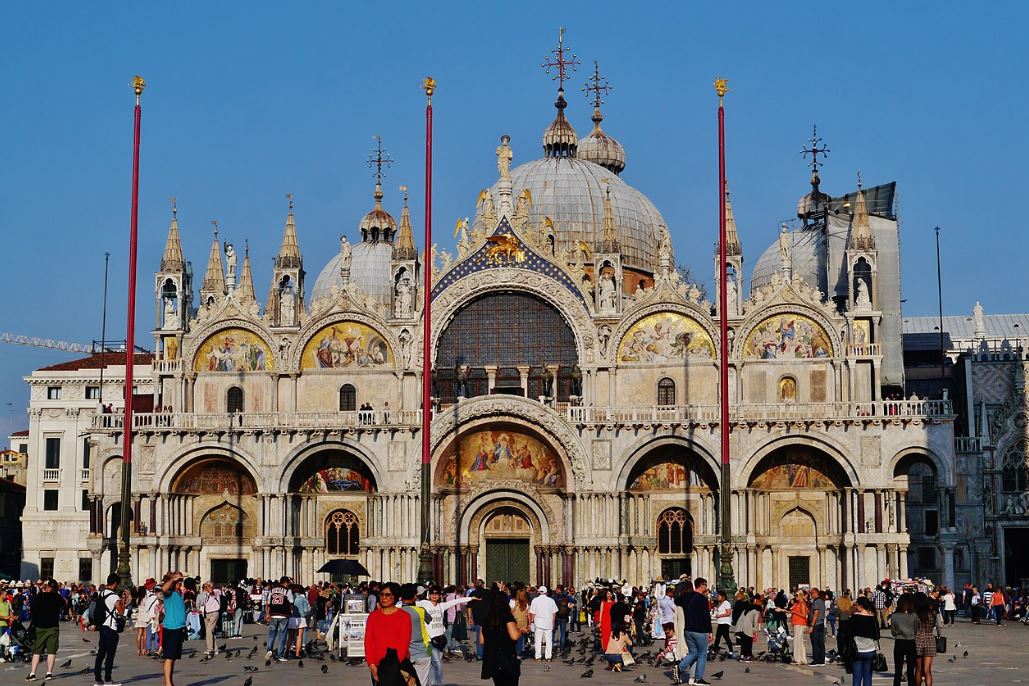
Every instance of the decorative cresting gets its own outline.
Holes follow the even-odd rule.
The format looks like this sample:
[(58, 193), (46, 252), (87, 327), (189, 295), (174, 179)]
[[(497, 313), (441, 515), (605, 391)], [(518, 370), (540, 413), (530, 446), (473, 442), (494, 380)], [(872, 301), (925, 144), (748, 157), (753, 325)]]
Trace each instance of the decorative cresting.
[[(554, 440), (560, 448), (572, 470), (576, 491), (587, 490), (592, 482), (592, 471), (585, 451), (574, 432), (561, 415), (550, 408), (532, 400), (516, 396), (487, 395), (464, 400), (434, 418), (431, 426), (430, 437), (434, 466), (433, 472), (438, 473), (440, 460), (451, 454), (449, 444), (455, 439), (455, 430), (486, 429), (477, 425), (479, 420), (487, 420), (501, 424), (508, 422), (523, 422)], [(524, 481), (511, 479), (517, 489), (524, 490)], [(490, 486), (491, 482), (484, 481), (485, 486)], [(446, 451), (440, 450), (446, 445)]]
[[(382, 320), (357, 311), (343, 311), (330, 314), (308, 322), (297, 336), (297, 343), (291, 350), (289, 358), (289, 370), (294, 371), (330, 368), (343, 368), (354, 370), (367, 367), (374, 368), (394, 367), (396, 360), (396, 352), (399, 348), (399, 344), (389, 326)], [(362, 365), (354, 363), (342, 364), (342, 360), (347, 359), (346, 355), (334, 358), (341, 364), (324, 367), (316, 363), (316, 354), (325, 340), (332, 338), (334, 327), (337, 331), (337, 335), (348, 327), (377, 340), (376, 346), (385, 354), (385, 361)], [(367, 337), (363, 342), (366, 352), (369, 341)], [(327, 357), (323, 351), (323, 357), (331, 362), (333, 358)], [(333, 347), (330, 340), (329, 347)]]
[(351, 320), (344, 320), (324, 327), (312, 336), (304, 347), (299, 366), (302, 370), (317, 369), (346, 369), (371, 368), (391, 366), (394, 361), (394, 355), (384, 337), (374, 328), (362, 322)]
[[(210, 369), (212, 360), (210, 354), (215, 345), (223, 349), (225, 344), (224, 336), (233, 336), (238, 348), (245, 341), (248, 347), (246, 353), (256, 355), (255, 351), (249, 350), (259, 343), (259, 348), (264, 357), (262, 371), (274, 371), (276, 367), (275, 357), (272, 352), (274, 346), (270, 335), (259, 326), (242, 319), (228, 319), (213, 324), (198, 331), (187, 338), (184, 360), (192, 360), (192, 371), (226, 371), (226, 369)], [(225, 353), (219, 350), (215, 356), (216, 367), (219, 357), (224, 357)], [(234, 371), (257, 371), (252, 368), (241, 368)], [(233, 354), (242, 353), (242, 348)], [(255, 365), (257, 360), (250, 358)]]
[[(551, 276), (521, 268), (497, 268), (472, 273), (456, 281), (433, 297), (432, 359), (435, 359), (439, 338), (461, 308), (474, 298), (484, 293), (502, 291), (521, 291), (536, 295), (557, 308), (571, 328), (575, 336), (578, 357), (581, 363), (591, 364), (594, 359), (594, 343), (595, 331), (586, 302), (581, 298), (576, 298), (569, 290), (559, 287)], [(415, 349), (422, 343), (418, 339)]]
[(761, 319), (749, 322), (742, 327), (741, 334), (736, 337), (734, 357), (748, 359), (774, 359), (785, 360), (808, 359), (831, 359), (842, 346), (833, 324), (812, 310), (804, 311), (795, 305), (778, 305), (763, 311)]
[(711, 361), (716, 353), (711, 333), (694, 317), (679, 311), (667, 310), (646, 315), (636, 320), (621, 334), (615, 360), (617, 364), (679, 362), (688, 359)]
[(436, 300), (445, 290), (461, 279), (486, 270), (515, 268), (548, 277), (557, 283), (588, 307), (588, 300), (577, 286), (565, 269), (552, 260), (546, 258), (519, 236), (512, 227), (507, 217), (503, 217), (493, 233), (473, 252), (444, 273), (435, 283), (432, 293), (434, 308), (437, 307)]
[(191, 354), (194, 372), (267, 372), (276, 370), (276, 362), (272, 349), (263, 332), (252, 325), (239, 321), (222, 322), (227, 325), (206, 336)]

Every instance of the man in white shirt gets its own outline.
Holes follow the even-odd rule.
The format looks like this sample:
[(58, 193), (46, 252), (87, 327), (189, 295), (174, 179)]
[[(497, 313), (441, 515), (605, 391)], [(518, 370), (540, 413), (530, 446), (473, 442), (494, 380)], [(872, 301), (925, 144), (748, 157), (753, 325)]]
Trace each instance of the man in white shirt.
[(529, 607), (529, 622), (535, 625), (535, 657), (537, 661), (543, 659), (543, 647), (545, 643), (545, 658), (548, 662), (552, 660), (553, 642), (553, 632), (555, 625), (558, 608), (553, 599), (549, 597), (547, 588), (541, 585), (538, 590), (538, 595), (534, 598)]
[(121, 581), (118, 575), (113, 573), (107, 577), (107, 583), (98, 590), (96, 601), (96, 625), (99, 636), (97, 652), (94, 667), (94, 677), (96, 685), (121, 686), (113, 683), (112, 676), (113, 664), (118, 645), (119, 639), (117, 616), (123, 614), (123, 605), (116, 590)]

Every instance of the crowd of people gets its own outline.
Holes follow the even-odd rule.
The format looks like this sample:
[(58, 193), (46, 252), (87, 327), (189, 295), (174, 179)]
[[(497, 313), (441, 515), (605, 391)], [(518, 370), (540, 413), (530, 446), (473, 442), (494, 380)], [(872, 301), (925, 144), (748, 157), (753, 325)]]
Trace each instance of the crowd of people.
[[(640, 659), (668, 669), (672, 683), (708, 684), (704, 677), (710, 659), (759, 660), (811, 665), (844, 664), (855, 685), (871, 685), (873, 672), (888, 670), (878, 642), (887, 630), (893, 638), (894, 685), (931, 686), (933, 659), (946, 628), (960, 615), (976, 624), (1026, 618), (1024, 590), (968, 584), (958, 591), (921, 582), (898, 583), (885, 580), (874, 588), (838, 593), (825, 589), (740, 589), (733, 595), (710, 588), (704, 578), (658, 581), (645, 589), (598, 579), (582, 588), (476, 582), (470, 586), (379, 583), (302, 585), (285, 576), (277, 580), (247, 579), (234, 584), (216, 584), (174, 572), (146, 581), (134, 590), (120, 590), (122, 580), (114, 573), (100, 586), (59, 583), (53, 580), (0, 584), (0, 660), (31, 662), (27, 681), (53, 678), (62, 621), (96, 633), (94, 683), (114, 686), (112, 671), (122, 632), (129, 627), (138, 655), (162, 660), (165, 686), (173, 686), (175, 665), (187, 640), (203, 641), (207, 660), (225, 650), (225, 640), (242, 638), (244, 623), (266, 624), (265, 665), (304, 658), (326, 637), (344, 603), (357, 605), (367, 613), (363, 651), (373, 682), (382, 686), (442, 686), (444, 665), (451, 660), (481, 661), (481, 676), (500, 686), (517, 685), (523, 660), (537, 660), (548, 671), (555, 656), (570, 664), (589, 665), (597, 658), (607, 671), (620, 672)], [(836, 650), (826, 651), (826, 637), (836, 638)], [(581, 658), (566, 659), (576, 645)], [(45, 655), (45, 673), (36, 676)]]

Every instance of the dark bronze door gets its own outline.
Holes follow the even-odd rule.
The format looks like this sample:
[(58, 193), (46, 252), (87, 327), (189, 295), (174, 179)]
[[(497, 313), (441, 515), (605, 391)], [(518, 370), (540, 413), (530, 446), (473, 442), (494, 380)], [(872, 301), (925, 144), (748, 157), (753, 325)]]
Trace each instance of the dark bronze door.
[(789, 570), (789, 581), (791, 590), (796, 589), (798, 586), (810, 584), (810, 557), (806, 556), (791, 556), (788, 558)]
[(210, 580), (217, 584), (225, 583), (238, 584), (240, 580), (247, 578), (247, 560), (243, 559), (211, 559), (211, 569)]
[(518, 581), (529, 583), (529, 540), (522, 539), (488, 538), (486, 542), (486, 573), (485, 578), (487, 585), (495, 581), (504, 581), (511, 582)]

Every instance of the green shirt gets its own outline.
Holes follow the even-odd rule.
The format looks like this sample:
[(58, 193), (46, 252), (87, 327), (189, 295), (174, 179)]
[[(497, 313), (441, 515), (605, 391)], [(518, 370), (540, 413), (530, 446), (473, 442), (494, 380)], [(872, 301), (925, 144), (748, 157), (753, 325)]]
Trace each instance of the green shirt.
[(8, 622), (7, 618), (12, 614), (12, 609), (10, 603), (4, 598), (0, 598), (0, 628), (8, 628)]

